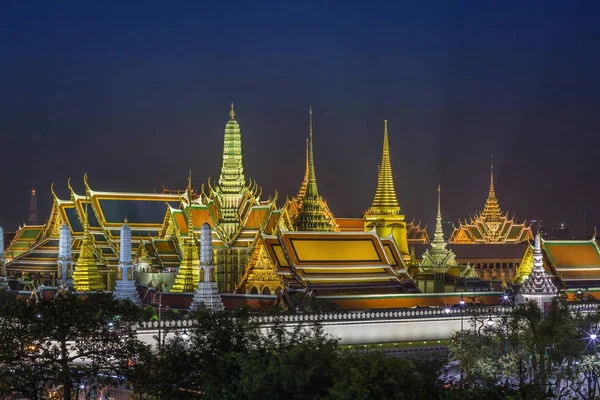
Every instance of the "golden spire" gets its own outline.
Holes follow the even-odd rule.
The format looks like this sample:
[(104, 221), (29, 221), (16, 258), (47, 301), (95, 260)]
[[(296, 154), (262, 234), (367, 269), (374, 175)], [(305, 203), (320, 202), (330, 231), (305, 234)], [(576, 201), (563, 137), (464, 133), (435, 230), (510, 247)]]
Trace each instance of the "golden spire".
[(192, 214), (192, 192), (191, 169), (188, 179), (188, 185), (186, 190), (188, 201), (188, 212), (187, 216), (188, 234), (186, 238), (184, 238), (182, 248), (182, 257), (177, 276), (174, 284), (171, 289), (171, 292), (192, 292), (196, 290), (197, 284), (200, 278), (199, 265), (199, 250), (194, 230)]
[(488, 198), (490, 199), (495, 198), (494, 178), (493, 169), (493, 153), (491, 156), (490, 181), (490, 186)]
[(189, 171), (188, 184), (187, 189), (186, 189), (188, 201), (188, 212), (187, 217), (188, 233), (188, 237), (195, 239), (195, 234), (193, 222), (192, 207), (192, 200), (193, 202), (192, 193), (192, 182), (191, 167)]
[(378, 170), (378, 181), (376, 191), (372, 205), (366, 214), (385, 215), (396, 215), (400, 213), (400, 209), (395, 191), (390, 160), (388, 134), (387, 120), (384, 120), (384, 135), (382, 156), (382, 160)]
[(309, 169), (308, 180), (306, 195), (317, 197), (319, 196), (318, 191), (316, 180), (315, 170), (314, 166), (313, 143), (313, 128), (312, 113), (312, 109), (310, 106), (309, 111), (309, 144), (308, 165)]
[(306, 159), (305, 174), (300, 188), (297, 197), (298, 199), (302, 199), (305, 196), (309, 177), (309, 140), (307, 137), (306, 142)]
[(231, 107), (229, 115), (230, 115), (230, 119), (233, 120), (234, 120), (235, 114), (233, 101), (231, 101)]
[(80, 252), (73, 276), (75, 290), (80, 292), (95, 291), (99, 291), (104, 290), (104, 285), (98, 272), (94, 252), (92, 236), (89, 231), (88, 212), (88, 202), (86, 198), (86, 205), (84, 211), (83, 225), (84, 233), (83, 239), (80, 248)]

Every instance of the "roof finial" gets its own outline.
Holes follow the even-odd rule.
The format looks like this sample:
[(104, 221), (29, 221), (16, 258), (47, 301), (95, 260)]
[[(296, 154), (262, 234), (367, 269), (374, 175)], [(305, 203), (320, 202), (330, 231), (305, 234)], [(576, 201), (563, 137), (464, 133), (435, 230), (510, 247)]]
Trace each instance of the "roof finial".
[(493, 154), (491, 154), (491, 159), (490, 178), (490, 196), (491, 198), (493, 194), (495, 198), (494, 178), (494, 174), (493, 167), (494, 167), (493, 162)]
[(231, 107), (229, 115), (230, 115), (230, 119), (233, 120), (235, 115), (234, 106), (233, 101), (231, 101)]
[(367, 213), (374, 215), (399, 215), (400, 209), (397, 198), (393, 181), (389, 147), (388, 132), (388, 120), (384, 120), (384, 131), (382, 155), (381, 162), (378, 168), (378, 173), (377, 186), (373, 202)]
[(309, 176), (307, 188), (307, 195), (318, 197), (318, 192), (316, 180), (314, 164), (313, 141), (313, 126), (312, 111), (312, 107), (309, 107), (309, 152), (308, 156), (309, 172)]
[(187, 194), (188, 202), (188, 213), (187, 218), (188, 232), (188, 236), (194, 238), (195, 236), (194, 228), (193, 224), (192, 205), (193, 198), (192, 197), (192, 188), (191, 167), (188, 179), (188, 186), (186, 190)]
[(441, 187), (438, 183), (438, 200), (437, 204), (438, 206), (436, 218), (436, 226), (434, 234), (434, 239), (432, 245), (433, 248), (437, 248), (444, 249), (446, 245), (443, 236), (442, 222), (441, 209)]
[(88, 204), (89, 206), (88, 200), (89, 198), (86, 194), (86, 200), (84, 212), (84, 235), (86, 238), (89, 233), (89, 228), (88, 209)]

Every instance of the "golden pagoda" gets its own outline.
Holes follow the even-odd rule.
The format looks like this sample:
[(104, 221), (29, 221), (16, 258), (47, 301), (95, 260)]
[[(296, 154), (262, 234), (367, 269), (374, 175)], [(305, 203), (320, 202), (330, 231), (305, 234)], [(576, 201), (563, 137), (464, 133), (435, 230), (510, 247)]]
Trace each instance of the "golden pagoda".
[(296, 220), (294, 222), (295, 226), (298, 231), (314, 231), (321, 232), (336, 231), (337, 229), (335, 222), (324, 206), (324, 201), (318, 192), (315, 172), (313, 148), (312, 109), (309, 109), (309, 118), (310, 122), (309, 133), (308, 178), (305, 192), (301, 202)]
[(94, 246), (93, 239), (89, 231), (88, 212), (86, 205), (83, 224), (84, 233), (80, 248), (79, 256), (73, 274), (74, 289), (78, 292), (101, 291), (105, 288), (98, 270), (94, 253)]
[(493, 166), (493, 157), (490, 172), (490, 187), (483, 211), (469, 221), (459, 222), (459, 226), (455, 228), (448, 242), (456, 244), (513, 244), (533, 240), (531, 229), (525, 222), (521, 223), (515, 222), (514, 217), (509, 219), (508, 214), (501, 211), (495, 192)]
[(383, 238), (392, 235), (401, 253), (404, 260), (408, 262), (410, 259), (410, 254), (407, 239), (407, 229), (404, 215), (400, 214), (400, 207), (397, 198), (394, 185), (389, 151), (388, 132), (387, 120), (384, 120), (384, 133), (382, 158), (378, 173), (378, 180), (377, 187), (372, 205), (364, 214), (364, 230), (369, 231), (375, 228), (379, 237)]
[[(297, 219), (305, 197), (309, 179), (310, 172), (309, 149), (309, 140), (307, 137), (306, 142), (306, 154), (305, 173), (297, 195), (287, 200), (283, 208), (286, 216), (291, 221), (292, 229)], [(337, 222), (328, 206), (326, 201), (321, 197), (319, 197), (320, 206), (324, 211), (327, 216), (333, 223), (333, 231), (339, 231)]]
[[(194, 229), (188, 229), (187, 235), (183, 242), (182, 257), (178, 272), (173, 286), (170, 292), (195, 292), (200, 278), (200, 269), (199, 248)], [(190, 174), (187, 191), (188, 203), (192, 204), (192, 197), (191, 174)], [(192, 213), (192, 208), (189, 207), (187, 216), (188, 222), (188, 226), (193, 226)]]

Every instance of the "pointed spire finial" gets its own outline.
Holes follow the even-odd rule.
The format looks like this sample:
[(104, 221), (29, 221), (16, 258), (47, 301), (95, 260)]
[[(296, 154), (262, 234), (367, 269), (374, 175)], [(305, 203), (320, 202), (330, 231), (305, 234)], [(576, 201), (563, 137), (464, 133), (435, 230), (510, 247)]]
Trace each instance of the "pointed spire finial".
[(126, 216), (124, 219), (124, 224), (127, 224), (128, 222), (128, 220)]
[(192, 206), (192, 200), (193, 202), (192, 193), (192, 186), (191, 169), (190, 167), (190, 172), (188, 178), (188, 186), (186, 190), (187, 194), (188, 204), (188, 213), (187, 218), (188, 232), (188, 236), (193, 238), (195, 235), (193, 223)]
[(490, 177), (490, 198), (495, 197), (494, 178), (494, 171), (493, 158), (493, 154), (491, 154), (491, 158)]
[(234, 105), (232, 100), (231, 103), (231, 108), (229, 114), (230, 115), (230, 119), (233, 120), (235, 116)]
[(438, 183), (438, 196), (437, 205), (436, 226), (434, 234), (434, 239), (432, 245), (433, 249), (434, 248), (444, 249), (446, 245), (443, 236), (442, 222), (441, 209), (441, 187)]
[(381, 162), (378, 168), (378, 174), (377, 187), (372, 205), (367, 212), (368, 214), (377, 215), (399, 215), (400, 209), (397, 198), (393, 181), (389, 147), (388, 130), (388, 120), (384, 120), (384, 131), (382, 155)]
[(313, 140), (313, 126), (312, 111), (312, 107), (309, 107), (309, 152), (308, 156), (309, 176), (306, 194), (314, 197), (318, 197), (318, 192), (316, 180), (315, 170), (314, 163)]

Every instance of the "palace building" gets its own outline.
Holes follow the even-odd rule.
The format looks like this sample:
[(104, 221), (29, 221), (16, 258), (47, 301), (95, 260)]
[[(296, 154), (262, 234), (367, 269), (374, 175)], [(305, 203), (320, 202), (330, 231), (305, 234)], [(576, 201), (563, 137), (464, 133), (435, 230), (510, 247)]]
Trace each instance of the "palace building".
[(501, 210), (495, 192), (494, 184), (493, 161), (490, 172), (490, 186), (488, 196), (482, 211), (468, 221), (460, 222), (451, 235), (449, 242), (456, 244), (514, 244), (533, 240), (531, 229), (525, 222), (521, 223), (516, 222), (514, 217), (508, 218), (508, 212), (504, 213)]

